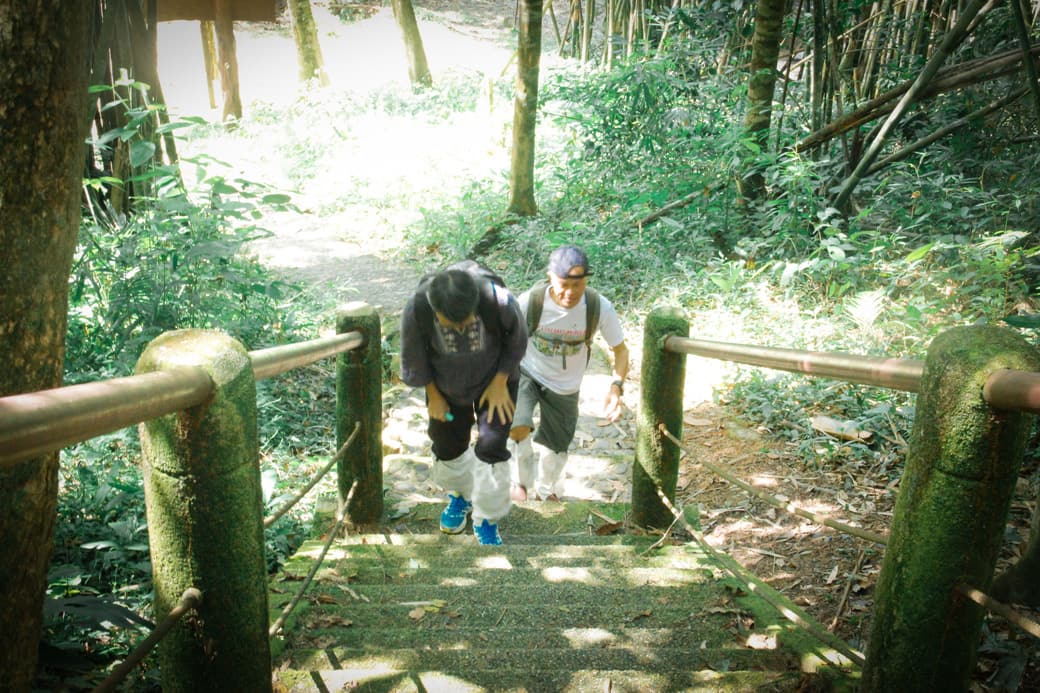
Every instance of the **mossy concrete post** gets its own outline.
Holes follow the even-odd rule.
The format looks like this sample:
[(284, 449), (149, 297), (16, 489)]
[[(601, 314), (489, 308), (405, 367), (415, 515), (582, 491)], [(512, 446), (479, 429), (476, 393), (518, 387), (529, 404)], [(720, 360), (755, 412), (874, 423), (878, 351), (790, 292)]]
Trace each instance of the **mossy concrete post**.
[(157, 622), (176, 606), (185, 589), (196, 586), (203, 594), (200, 610), (185, 616), (159, 644), (163, 691), (174, 692), (245, 690), (268, 691), (272, 690), (268, 621), (267, 578), (264, 552), (263, 509), (257, 433), (256, 385), (248, 353), (239, 343), (221, 332), (210, 330), (180, 330), (163, 334), (148, 345), (137, 364), (137, 374), (188, 366), (203, 368), (213, 380), (215, 390), (212, 400), (200, 406), (143, 423), (140, 428), (148, 528), (155, 593), (154, 610)]
[(372, 526), (378, 524), (383, 513), (381, 335), (379, 316), (372, 307), (362, 302), (352, 302), (339, 308), (337, 314), (337, 333), (360, 331), (366, 337), (363, 346), (339, 355), (337, 363), (337, 445), (342, 446), (354, 430), (357, 422), (361, 425), (358, 435), (338, 464), (338, 485), (341, 508), (355, 480), (359, 482), (350, 504), (346, 509), (350, 523), (356, 526)]
[(952, 329), (937, 336), (928, 351), (917, 401), (913, 434), (896, 503), (889, 542), (876, 590), (874, 613), (861, 691), (883, 693), (894, 691), (966, 691), (973, 671), (983, 609), (956, 591), (960, 582), (985, 591), (990, 585), (1029, 429), (1030, 414), (996, 411), (983, 398), (983, 387), (990, 374), (999, 369), (1037, 370), (1040, 364), (1037, 351), (1013, 331), (989, 326), (971, 326)]
[(684, 337), (689, 336), (689, 321), (677, 308), (658, 308), (648, 315), (645, 325), (640, 388), (640, 406), (637, 416), (637, 430), (635, 460), (633, 466), (632, 511), (633, 522), (638, 526), (664, 529), (670, 526), (675, 518), (658, 496), (657, 487), (661, 489), (670, 501), (674, 501), (680, 451), (677, 446), (665, 437), (659, 429), (659, 424), (664, 424), (668, 431), (681, 440), (682, 433), (683, 384), (685, 376), (686, 354), (665, 351), (663, 345), (666, 337), (674, 335)]

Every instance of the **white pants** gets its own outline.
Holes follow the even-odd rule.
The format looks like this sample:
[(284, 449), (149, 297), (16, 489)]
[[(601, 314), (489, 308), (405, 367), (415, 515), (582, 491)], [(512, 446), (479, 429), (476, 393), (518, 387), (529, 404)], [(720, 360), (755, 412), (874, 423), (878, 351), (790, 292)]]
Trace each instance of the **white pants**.
[(568, 452), (553, 452), (547, 449), (543, 449), (539, 457), (537, 480), (535, 486), (535, 491), (541, 499), (545, 499), (554, 494), (558, 497), (562, 497), (563, 493), (562, 473), (568, 457)]
[(517, 442), (510, 441), (514, 446), (512, 458), (515, 462), (514, 473), (513, 482), (529, 490), (533, 491), (535, 487), (535, 478), (537, 470), (537, 466), (532, 443), (532, 437), (529, 435), (522, 440)]
[(563, 493), (562, 473), (568, 458), (568, 452), (556, 453), (543, 446), (533, 444), (530, 435), (517, 443), (512, 451), (515, 464), (511, 464), (513, 471), (513, 482), (537, 494), (542, 500), (553, 494), (561, 498)]
[(511, 507), (510, 490), (510, 472), (508, 463), (504, 462), (489, 464), (477, 459), (471, 446), (460, 456), (452, 460), (435, 460), (432, 472), (432, 479), (446, 492), (465, 498), (473, 503), (472, 519), (476, 526), (484, 519), (494, 524), (508, 514)]

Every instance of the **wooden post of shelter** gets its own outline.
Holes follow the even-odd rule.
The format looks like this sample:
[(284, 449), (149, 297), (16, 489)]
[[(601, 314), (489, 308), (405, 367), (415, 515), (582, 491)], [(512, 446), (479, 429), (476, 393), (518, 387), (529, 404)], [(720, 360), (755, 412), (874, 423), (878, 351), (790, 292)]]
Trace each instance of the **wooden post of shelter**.
[[(202, 22), (203, 51), (206, 64), (208, 85), (212, 83), (210, 69), (212, 58), (212, 45), (207, 37), (212, 37), (212, 32), (205, 24), (215, 25), (219, 69), (223, 99), (223, 119), (241, 119), (242, 113), (236, 46), (233, 27), (234, 21), (275, 21), (279, 14), (277, 0), (157, 0), (157, 21), (193, 20)], [(214, 105), (211, 90), (210, 103)]]
[(217, 105), (214, 90), (214, 83), (217, 78), (217, 63), (214, 21), (202, 20), (200, 24), (201, 41), (209, 104), (211, 109), (215, 109)]

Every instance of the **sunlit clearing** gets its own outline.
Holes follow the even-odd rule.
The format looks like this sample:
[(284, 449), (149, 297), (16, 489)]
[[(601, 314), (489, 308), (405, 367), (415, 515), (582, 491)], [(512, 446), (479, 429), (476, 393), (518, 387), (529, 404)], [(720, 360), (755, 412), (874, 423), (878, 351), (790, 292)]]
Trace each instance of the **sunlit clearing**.
[(597, 628), (572, 628), (563, 630), (563, 635), (573, 647), (577, 649), (595, 645), (605, 645), (616, 641), (616, 636), (608, 630)]
[(509, 570), (514, 567), (506, 556), (496, 555), (479, 558), (476, 562), (477, 568), (486, 569)]
[(582, 567), (574, 567), (557, 566), (548, 568), (542, 570), (542, 577), (549, 583), (573, 582), (590, 583), (592, 580), (592, 576), (588, 568)]

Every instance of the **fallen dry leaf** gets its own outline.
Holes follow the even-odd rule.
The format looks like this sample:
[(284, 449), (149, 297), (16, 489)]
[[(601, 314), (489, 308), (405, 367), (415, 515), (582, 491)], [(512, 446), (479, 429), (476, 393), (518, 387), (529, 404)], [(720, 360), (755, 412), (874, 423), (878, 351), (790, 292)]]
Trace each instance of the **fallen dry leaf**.
[(409, 617), (416, 621), (418, 621), (424, 618), (427, 612), (425, 608), (421, 607), (417, 607), (407, 613)]

